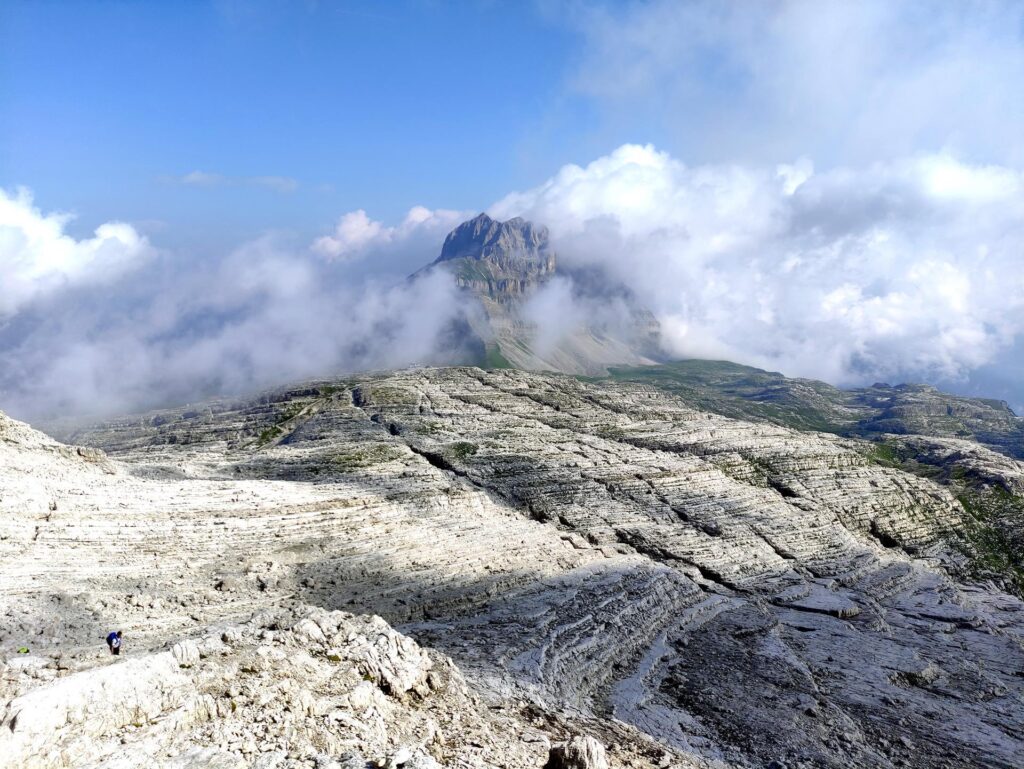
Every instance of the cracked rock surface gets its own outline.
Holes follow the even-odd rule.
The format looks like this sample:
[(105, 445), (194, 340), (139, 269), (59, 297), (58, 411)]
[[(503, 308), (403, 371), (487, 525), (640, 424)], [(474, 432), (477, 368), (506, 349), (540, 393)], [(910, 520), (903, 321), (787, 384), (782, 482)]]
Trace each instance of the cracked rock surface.
[[(593, 738), (609, 766), (797, 767), (1020, 767), (1024, 751), (1024, 606), (979, 547), (977, 512), (952, 479), (1012, 498), (1024, 488), (1022, 464), (970, 441), (906, 436), (892, 440), (920, 460), (879, 462), (877, 444), (701, 411), (683, 395), (635, 382), (584, 382), (565, 376), (467, 369), (417, 370), (306, 384), (242, 402), (221, 402), (112, 422), (71, 436), (87, 450), (65, 447), (11, 420), (0, 421), (0, 645), (7, 659), (0, 684), (8, 744), (48, 767), (118, 759), (124, 766), (419, 766), (542, 766)], [(125, 631), (125, 656), (112, 663), (100, 639), (113, 628)], [(94, 703), (113, 697), (119, 705), (99, 715)]]

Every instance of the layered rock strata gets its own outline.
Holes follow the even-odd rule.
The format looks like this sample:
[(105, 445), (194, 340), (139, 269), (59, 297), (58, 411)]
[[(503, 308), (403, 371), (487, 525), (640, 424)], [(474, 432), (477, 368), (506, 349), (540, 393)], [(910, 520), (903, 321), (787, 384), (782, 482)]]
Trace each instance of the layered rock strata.
[(613, 368), (612, 376), (616, 381), (651, 386), (681, 397), (703, 409), (729, 416), (860, 437), (878, 437), (884, 435), (914, 435), (933, 438), (966, 439), (1018, 459), (1024, 459), (1024, 419), (1014, 413), (1004, 401), (953, 395), (927, 385), (877, 383), (869, 387), (844, 390), (820, 381), (785, 377), (781, 374), (726, 362), (693, 359), (659, 366)]
[[(62, 654), (56, 673), (100, 664), (97, 637), (123, 624), (130, 649), (158, 648), (199, 628), (241, 621), (263, 607), (379, 614), (422, 645), (452, 659), (484, 711), (508, 713), (510, 741), (528, 743), (529, 724), (557, 742), (573, 727), (606, 743), (610, 766), (972, 766), (1015, 767), (1024, 748), (1024, 605), (1017, 597), (973, 576), (972, 514), (951, 486), (877, 458), (877, 444), (710, 414), (657, 387), (507, 371), (433, 368), (304, 385), (256, 399), (123, 420), (75, 435), (75, 441), (106, 449), (112, 458), (83, 456), (8, 422), (0, 451), (6, 469), (0, 494), (0, 571), (7, 651), (31, 638), (33, 649)], [(479, 766), (542, 765), (548, 753), (523, 747), (526, 764), (489, 755)], [(287, 761), (314, 761), (301, 751), (285, 752)]]

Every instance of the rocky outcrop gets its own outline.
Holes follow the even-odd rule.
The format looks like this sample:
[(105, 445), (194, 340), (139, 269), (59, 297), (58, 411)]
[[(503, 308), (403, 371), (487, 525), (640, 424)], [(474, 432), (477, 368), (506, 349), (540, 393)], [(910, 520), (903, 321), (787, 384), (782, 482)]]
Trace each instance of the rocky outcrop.
[(555, 270), (555, 254), (550, 248), (548, 231), (518, 217), (499, 223), (483, 213), (460, 225), (447, 236), (440, 255), (434, 263), (452, 270), (459, 285), (495, 302), (505, 304), (519, 300), (536, 290)]
[[(539, 766), (577, 734), (605, 745), (609, 766), (872, 767), (1016, 766), (1023, 749), (1024, 603), (974, 570), (980, 550), (959, 488), (880, 456), (878, 443), (716, 415), (659, 386), (504, 371), (427, 369), (304, 384), (245, 401), (119, 421), (76, 436), (76, 441), (107, 450), (111, 473), (73, 451), (56, 453), (31, 435), (4, 457), (15, 469), (0, 476), (2, 647), (9, 653), (0, 700), (11, 701), (108, 661), (100, 639), (112, 626), (125, 629), (126, 654), (170, 654), (179, 675), (201, 683), (204, 672), (252, 612), (288, 610), (290, 617), (254, 619), (238, 671), (261, 644), (286, 651), (254, 666), (263, 675), (301, 660), (292, 677), (319, 680), (313, 664), (348, 665), (395, 708), (381, 710), (385, 734), (405, 734), (404, 707), (420, 713), (422, 680), (456, 666), (469, 692), (455, 710), (467, 725), (440, 729), (467, 752), (437, 755), (424, 741), (356, 736), (363, 758), (386, 761), (398, 749), (426, 750), (441, 765)], [(160, 751), (216, 750), (255, 766), (245, 744), (188, 729)], [(330, 760), (341, 762), (340, 723), (312, 716)], [(255, 696), (272, 682), (262, 677), (245, 704), (251, 720), (272, 704)], [(370, 629), (360, 614), (379, 615), (413, 641)], [(502, 732), (488, 757), (471, 752), (486, 728)], [(294, 766), (313, 766), (318, 757), (287, 745), (280, 749)], [(978, 446), (978, 473), (991, 466), (991, 453)], [(28, 645), (33, 665), (13, 651)], [(320, 625), (326, 613), (339, 629)]]
[(869, 387), (844, 390), (819, 381), (789, 378), (780, 374), (722, 361), (684, 360), (657, 367), (617, 368), (610, 374), (615, 381), (651, 386), (682, 397), (701, 408), (728, 416), (769, 422), (799, 429), (819, 430), (852, 436), (873, 438), (893, 434), (970, 440), (1015, 458), (1024, 458), (1024, 420), (1001, 401), (952, 395), (927, 385), (877, 383)]
[(545, 765), (545, 769), (609, 769), (604, 748), (598, 741), (591, 737), (585, 737), (576, 735), (566, 744), (552, 748), (548, 761)]
[(8, 702), (0, 718), (0, 753), (6, 766), (44, 769), (67, 766), (238, 767), (339, 766), (438, 767), (441, 761), (458, 766), (481, 758), (513, 766), (534, 766), (544, 751), (544, 737), (512, 716), (493, 712), (474, 700), (452, 662), (436, 654), (433, 659), (410, 639), (394, 631), (381, 619), (313, 609), (296, 618), (288, 612), (261, 613), (253, 621), (175, 644), (174, 650), (148, 653), (56, 679)]
[[(498, 368), (508, 366), (533, 370), (550, 370), (584, 374), (604, 374), (610, 364), (652, 363), (660, 355), (658, 343), (659, 325), (653, 315), (639, 305), (626, 289), (599, 272), (567, 271), (558, 267), (547, 229), (517, 217), (501, 223), (483, 213), (457, 227), (447, 236), (439, 258), (415, 275), (438, 269), (450, 272), (458, 286), (478, 302), (482, 312), (467, 319), (477, 337), (486, 347), (485, 365)], [(524, 310), (524, 304), (557, 275), (563, 277), (581, 302), (586, 299), (603, 306), (618, 305), (621, 315), (600, 320), (592, 319), (550, 338)]]

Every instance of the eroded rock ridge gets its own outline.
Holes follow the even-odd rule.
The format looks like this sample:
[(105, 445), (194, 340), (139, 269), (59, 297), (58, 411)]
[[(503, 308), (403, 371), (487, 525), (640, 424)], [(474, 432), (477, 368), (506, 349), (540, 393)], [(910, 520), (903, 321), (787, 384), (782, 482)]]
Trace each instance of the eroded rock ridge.
[[(239, 766), (318, 766), (329, 761), (435, 761), (445, 766), (540, 766), (568, 755), (602, 753), (609, 766), (824, 767), (1016, 767), (1024, 750), (1024, 612), (1009, 562), (999, 561), (978, 532), (1013, 534), (1024, 465), (964, 439), (905, 435), (874, 442), (724, 416), (697, 408), (684, 394), (637, 382), (585, 382), (563, 376), (463, 368), (418, 370), (303, 384), (248, 401), (214, 403), (114, 422), (73, 436), (75, 441), (107, 452), (71, 450), (7, 419), (0, 437), (0, 581), (3, 603), (4, 695), (10, 736), (57, 765), (81, 755), (80, 765), (126, 755), (168, 768), (191, 754)], [(91, 722), (88, 707), (30, 728), (33, 697), (67, 699), (56, 687), (103, 692), (104, 678), (145, 658), (176, 693), (140, 694), (140, 724), (115, 716), (80, 734), (69, 725)], [(128, 655), (110, 666), (98, 638), (115, 625), (126, 631)], [(377, 632), (395, 663), (392, 679), (366, 661)], [(1008, 501), (995, 515), (977, 500)]]

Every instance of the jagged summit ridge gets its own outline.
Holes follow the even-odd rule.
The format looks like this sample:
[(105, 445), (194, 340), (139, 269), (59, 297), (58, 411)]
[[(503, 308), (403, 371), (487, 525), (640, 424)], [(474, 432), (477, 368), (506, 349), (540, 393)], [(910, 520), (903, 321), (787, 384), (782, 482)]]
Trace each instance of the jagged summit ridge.
[[(483, 213), (476, 217), (458, 226), (447, 236), (440, 255), (428, 269), (441, 265), (452, 272), (460, 288), (470, 291), (479, 299), (504, 304), (514, 303), (537, 290), (555, 272), (555, 255), (550, 247), (548, 229), (517, 217), (501, 223)], [(496, 308), (485, 306), (485, 310), (493, 317)]]
[(484, 212), (456, 227), (446, 238), (440, 255), (434, 264), (461, 258), (488, 259), (501, 263), (513, 258), (547, 264), (554, 256), (550, 249), (548, 229), (517, 217), (501, 222), (492, 218)]

